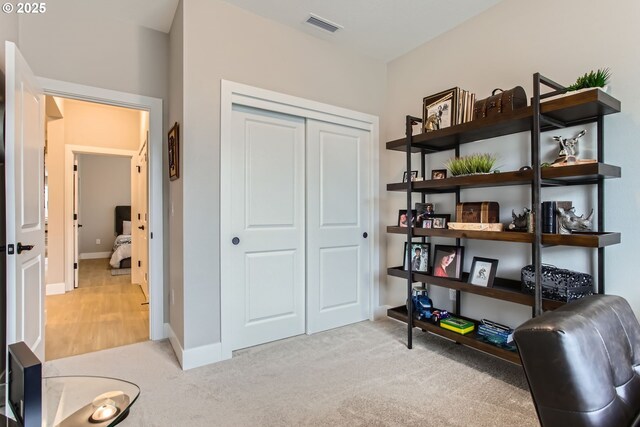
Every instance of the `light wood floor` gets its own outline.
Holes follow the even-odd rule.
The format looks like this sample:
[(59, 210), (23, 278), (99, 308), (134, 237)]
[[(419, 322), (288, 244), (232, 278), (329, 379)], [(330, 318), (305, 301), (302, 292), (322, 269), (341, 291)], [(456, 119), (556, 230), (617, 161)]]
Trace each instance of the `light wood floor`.
[(148, 340), (149, 328), (149, 311), (142, 291), (139, 285), (131, 284), (131, 275), (111, 276), (108, 259), (80, 260), (79, 288), (62, 295), (46, 296), (46, 310), (45, 353), (46, 361), (105, 349)]

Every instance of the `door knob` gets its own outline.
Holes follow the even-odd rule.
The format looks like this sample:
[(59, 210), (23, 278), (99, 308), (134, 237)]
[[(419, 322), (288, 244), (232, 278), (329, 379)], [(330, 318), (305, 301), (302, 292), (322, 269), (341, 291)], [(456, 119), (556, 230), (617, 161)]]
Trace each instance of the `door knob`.
[(235, 245), (238, 245), (240, 241), (241, 240), (237, 237), (235, 237), (232, 239), (232, 243)]
[(144, 225), (142, 225), (138, 227), (138, 229), (143, 230), (145, 229)]
[(366, 232), (363, 233), (363, 238), (367, 239), (366, 238), (368, 237), (368, 233)]
[(21, 254), (24, 251), (29, 251), (33, 249), (34, 247), (34, 245), (23, 245), (21, 244), (23, 243), (19, 242), (17, 244), (17, 254)]

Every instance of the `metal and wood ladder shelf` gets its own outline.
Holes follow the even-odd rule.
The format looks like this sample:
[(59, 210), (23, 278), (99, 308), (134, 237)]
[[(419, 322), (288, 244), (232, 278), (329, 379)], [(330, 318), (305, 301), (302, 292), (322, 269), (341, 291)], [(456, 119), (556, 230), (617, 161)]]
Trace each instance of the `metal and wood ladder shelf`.
[[(593, 184), (597, 186), (597, 232), (571, 235), (543, 234), (540, 215), (534, 215), (534, 233), (473, 231), (388, 226), (387, 233), (406, 234), (408, 243), (415, 237), (454, 237), (458, 246), (461, 238), (526, 243), (532, 245), (532, 262), (535, 274), (535, 294), (531, 295), (522, 293), (520, 281), (496, 278), (492, 288), (470, 285), (465, 282), (467, 274), (459, 281), (411, 271), (412, 265), (408, 263), (408, 270), (398, 267), (388, 268), (388, 275), (407, 279), (407, 305), (389, 309), (388, 316), (407, 323), (407, 346), (411, 349), (413, 326), (515, 363), (521, 363), (518, 354), (492, 345), (481, 340), (473, 333), (462, 335), (449, 331), (429, 322), (414, 319), (411, 298), (413, 283), (420, 282), (456, 290), (455, 315), (460, 318), (460, 303), (461, 291), (491, 298), (531, 306), (534, 316), (558, 307), (564, 303), (541, 298), (541, 250), (544, 245), (559, 245), (598, 248), (597, 293), (604, 293), (604, 247), (620, 243), (620, 233), (604, 232), (604, 179), (621, 177), (621, 168), (604, 163), (604, 115), (620, 112), (620, 102), (603, 91), (595, 89), (545, 100), (566, 93), (566, 88), (537, 73), (533, 75), (534, 92), (531, 106), (493, 117), (489, 117), (413, 136), (413, 126), (421, 122), (419, 118), (406, 116), (406, 137), (386, 143), (386, 149), (406, 152), (406, 171), (412, 170), (412, 153), (421, 153), (421, 171), (424, 177), (427, 154), (453, 149), (459, 157), (461, 144), (527, 131), (531, 132), (531, 170), (498, 173), (486, 175), (453, 177), (442, 179), (387, 184), (387, 190), (406, 192), (408, 224), (412, 223), (412, 193), (420, 193), (423, 203), (427, 194), (454, 193), (456, 204), (460, 202), (460, 190), (466, 188), (530, 185), (532, 208), (536, 212), (541, 204), (541, 188), (549, 186), (578, 185)], [(540, 168), (540, 132), (588, 123), (597, 123), (597, 162), (552, 168)], [(543, 85), (551, 89), (548, 93), (540, 94)]]

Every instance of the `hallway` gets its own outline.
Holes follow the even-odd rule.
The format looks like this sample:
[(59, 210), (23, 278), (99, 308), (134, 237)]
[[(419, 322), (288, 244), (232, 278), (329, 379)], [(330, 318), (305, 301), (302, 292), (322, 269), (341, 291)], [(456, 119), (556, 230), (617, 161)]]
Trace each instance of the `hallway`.
[(51, 295), (46, 297), (46, 321), (45, 350), (46, 360), (51, 360), (149, 340), (149, 309), (140, 286), (131, 284), (131, 275), (111, 276), (108, 259), (80, 260), (79, 288), (62, 295)]

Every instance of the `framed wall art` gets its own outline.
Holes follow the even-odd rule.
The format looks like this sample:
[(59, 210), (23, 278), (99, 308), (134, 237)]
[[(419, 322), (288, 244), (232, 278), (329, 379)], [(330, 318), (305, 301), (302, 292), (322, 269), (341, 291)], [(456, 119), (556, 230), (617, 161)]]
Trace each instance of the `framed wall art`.
[(169, 177), (171, 181), (175, 180), (179, 178), (179, 126), (177, 122), (171, 128), (168, 133), (168, 155)]

